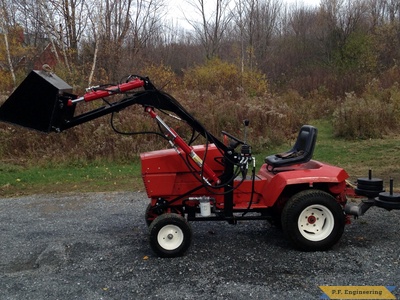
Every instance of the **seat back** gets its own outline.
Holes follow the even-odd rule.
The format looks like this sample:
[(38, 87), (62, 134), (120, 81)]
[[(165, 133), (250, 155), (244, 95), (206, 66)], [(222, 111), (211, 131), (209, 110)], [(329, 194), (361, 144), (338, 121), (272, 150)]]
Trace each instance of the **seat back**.
[(316, 142), (317, 134), (317, 128), (310, 125), (303, 125), (300, 130), (296, 141), (292, 149), (286, 152), (269, 156), (265, 160), (266, 163), (274, 168), (279, 167), (308, 162), (312, 158)]
[(308, 125), (303, 125), (299, 133), (295, 144), (292, 150), (292, 151), (296, 151), (298, 152), (303, 151), (308, 154), (312, 156), (315, 146), (317, 134), (317, 130), (315, 127)]

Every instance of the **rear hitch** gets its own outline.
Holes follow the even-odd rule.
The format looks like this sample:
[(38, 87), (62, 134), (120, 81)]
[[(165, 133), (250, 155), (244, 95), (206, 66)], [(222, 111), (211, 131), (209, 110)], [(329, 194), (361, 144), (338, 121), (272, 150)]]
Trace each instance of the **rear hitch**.
[(355, 203), (349, 203), (345, 205), (344, 212), (348, 215), (352, 215), (356, 218), (361, 216), (365, 214), (366, 211), (370, 208), (375, 205), (375, 202), (373, 198), (368, 198), (357, 204)]
[(357, 188), (355, 188), (355, 193), (359, 196), (365, 196), (368, 198), (363, 200), (359, 203), (349, 203), (345, 205), (344, 212), (348, 215), (352, 215), (356, 217), (356, 218), (365, 214), (366, 211), (373, 206), (376, 206), (387, 210), (400, 209), (400, 193), (393, 193), (393, 178), (390, 179), (390, 191), (386, 193), (383, 187), (383, 180), (378, 178), (372, 178), (370, 169), (368, 178), (358, 178), (357, 183)]

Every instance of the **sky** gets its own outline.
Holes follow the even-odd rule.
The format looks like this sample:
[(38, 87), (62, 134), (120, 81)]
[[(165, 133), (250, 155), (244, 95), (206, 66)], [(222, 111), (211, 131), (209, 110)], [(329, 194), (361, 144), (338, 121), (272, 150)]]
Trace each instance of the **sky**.
[(298, 2), (296, 3), (300, 4), (303, 4), (309, 6), (318, 6), (320, 2), (320, 0), (285, 0), (284, 2), (285, 2), (289, 4)]
[[(190, 5), (185, 2), (189, 0), (169, 0), (169, 19), (173, 20), (174, 24), (178, 23), (179, 27), (181, 27), (189, 30), (193, 28), (185, 21), (185, 14), (188, 19), (190, 19), (198, 17), (198, 15), (193, 13), (193, 14), (189, 13), (194, 10)], [(320, 0), (282, 0), (283, 3), (287, 3), (288, 5), (293, 4), (297, 4), (301, 6), (307, 6), (314, 7), (319, 6)]]

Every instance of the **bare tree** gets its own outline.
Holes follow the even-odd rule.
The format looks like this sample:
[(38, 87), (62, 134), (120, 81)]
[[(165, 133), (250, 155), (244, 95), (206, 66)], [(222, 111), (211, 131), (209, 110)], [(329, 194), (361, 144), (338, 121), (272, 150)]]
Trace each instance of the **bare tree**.
[[(21, 16), (25, 19), (21, 19), (21, 23), (25, 25), (27, 32), (27, 41), (35, 46), (44, 47), (43, 40), (50, 42), (56, 57), (59, 62), (63, 61), (68, 70), (72, 69), (70, 59), (72, 58), (72, 63), (77, 63), (79, 44), (81, 37), (86, 28), (87, 20), (86, 16), (87, 12), (85, 9), (83, 0), (40, 0), (36, 1), (28, 0), (19, 0), (17, 3)], [(58, 49), (61, 49), (62, 57), (59, 57), (59, 53)]]
[(133, 42), (134, 49), (134, 53), (137, 54), (139, 50), (142, 50), (152, 39), (157, 40), (161, 25), (161, 20), (165, 14), (164, 9), (164, 2), (160, 0), (148, 0), (150, 1), (137, 0), (136, 5), (136, 10), (133, 17), (132, 28), (129, 36)]
[(385, 18), (386, 18), (387, 5), (387, 1), (385, 0), (368, 0), (368, 5), (371, 17), (371, 27), (374, 29), (380, 26), (386, 22)]
[(315, 33), (318, 29), (318, 11), (312, 8), (303, 6), (296, 6), (291, 9), (288, 12), (287, 35), (291, 36), (292, 42), (290, 47), (295, 56), (296, 64), (300, 64), (310, 62), (311, 58), (317, 59), (320, 52), (319, 46), (315, 37)]
[(100, 67), (104, 68), (111, 79), (114, 80), (118, 79), (122, 74), (126, 74), (132, 71), (132, 65), (136, 68), (139, 60), (138, 54), (145, 49), (147, 43), (156, 33), (162, 16), (163, 4), (163, 0), (151, 0), (147, 1), (143, 0), (105, 0), (102, 13), (99, 19), (101, 28), (96, 29), (99, 42), (99, 49), (98, 62)]
[(400, 2), (397, 0), (388, 0), (388, 7), (389, 19), (392, 23), (396, 21), (399, 22), (400, 20)]
[(235, 10), (237, 13), (237, 17), (235, 18), (236, 26), (237, 24), (239, 30), (240, 44), (240, 55), (241, 69), (242, 75), (244, 71), (245, 61), (245, 27), (244, 22), (243, 5), (244, 5), (242, 0), (238, 0), (236, 4), (236, 8)]
[[(88, 27), (89, 31), (87, 38), (88, 41), (94, 40), (94, 50), (93, 55), (90, 72), (88, 78), (88, 86), (91, 86), (94, 76), (97, 64), (98, 57), (100, 44), (100, 38), (104, 33), (103, 31), (104, 27), (102, 26), (103, 8), (103, 4), (101, 1), (96, 7), (96, 9), (92, 9), (90, 14), (88, 16), (89, 23)], [(86, 3), (88, 11), (90, 4)]]
[(325, 20), (329, 30), (337, 30), (341, 35), (343, 39), (346, 39), (351, 33), (360, 28), (365, 17), (367, 12), (367, 6), (365, 1), (361, 0), (323, 0), (321, 6), (322, 12), (322, 16)]
[[(77, 57), (78, 51), (78, 44), (80, 40), (82, 34), (86, 28), (87, 24), (87, 17), (89, 10), (87, 10), (88, 6), (86, 5), (84, 0), (61, 0), (61, 6), (60, 8), (62, 17), (63, 25), (60, 25), (65, 33), (65, 39), (64, 43), (66, 44), (68, 48), (72, 50)], [(56, 8), (58, 6), (58, 2), (53, 2), (53, 4)], [(95, 5), (100, 5), (96, 3)]]
[(282, 5), (281, 1), (269, 0), (264, 1), (256, 0), (238, 0), (234, 14), (237, 27), (239, 28), (239, 32), (241, 43), (241, 57), (247, 62), (246, 65), (251, 68), (256, 64), (260, 65), (264, 64), (273, 35), (277, 33), (278, 24)]
[[(230, 6), (229, 8), (230, 0), (214, 0), (212, 6), (205, 2), (207, 0), (188, 0), (188, 2), (194, 9), (198, 17), (198, 20), (188, 19), (186, 16), (186, 19), (193, 28), (197, 37), (204, 48), (206, 56), (209, 59), (218, 56), (222, 41), (227, 33), (232, 17)], [(207, 7), (211, 7), (211, 12), (207, 10)]]
[(5, 48), (5, 53), (7, 60), (8, 67), (12, 78), (13, 85), (15, 86), (16, 84), (16, 78), (14, 70), (14, 67), (11, 56), (11, 52), (9, 40), (9, 32), (13, 25), (11, 23), (11, 17), (12, 13), (10, 3), (6, 3), (6, 1), (5, 0), (1, 0), (0, 5), (1, 3), (0, 12), (0, 32), (2, 32), (4, 38)]
[(251, 13), (248, 17), (249, 29), (249, 43), (250, 47), (254, 48), (255, 54), (259, 63), (263, 63), (268, 55), (268, 48), (270, 45), (271, 39), (276, 29), (278, 19), (280, 15), (281, 5), (283, 4), (279, 1), (268, 0), (264, 2), (256, 2), (255, 11), (251, 11)]

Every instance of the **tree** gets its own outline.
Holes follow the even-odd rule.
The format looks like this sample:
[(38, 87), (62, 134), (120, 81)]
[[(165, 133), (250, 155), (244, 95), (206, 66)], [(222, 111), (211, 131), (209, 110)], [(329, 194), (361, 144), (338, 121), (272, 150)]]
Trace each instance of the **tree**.
[(206, 58), (211, 59), (219, 56), (219, 52), (223, 39), (226, 37), (232, 17), (230, 6), (229, 8), (230, 0), (216, 0), (212, 3), (215, 4), (209, 12), (206, 7), (212, 7), (204, 0), (188, 0), (188, 2), (195, 10), (200, 20), (191, 20), (187, 18), (186, 19), (193, 28), (196, 36), (202, 45), (205, 51)]
[(11, 59), (11, 55), (8, 32), (11, 26), (10, 23), (9, 13), (9, 9), (6, 4), (4, 0), (2, 0), (1, 2), (0, 19), (1, 17), (0, 25), (0, 29), (3, 34), (4, 38), (4, 49), (5, 55), (7, 59), (7, 62), (11, 75), (14, 86), (15, 86), (16, 82), (16, 78), (15, 76), (13, 64)]
[[(265, 68), (266, 60), (268, 56), (268, 50), (274, 33), (277, 33), (277, 26), (282, 6), (281, 1), (267, 0), (261, 2), (257, 0), (248, 0), (248, 4), (246, 12), (247, 35), (248, 39), (248, 48), (250, 53), (253, 54), (256, 60), (255, 63), (257, 63)], [(252, 68), (254, 63), (250, 54), (250, 67)]]
[(116, 80), (120, 78), (122, 74), (129, 74), (132, 70), (133, 65), (136, 69), (140, 60), (139, 54), (143, 53), (148, 43), (154, 36), (162, 16), (163, 4), (162, 0), (151, 0), (147, 1), (141, 0), (122, 0), (105, 0), (103, 8), (103, 12), (100, 16), (100, 20), (102, 29), (99, 33), (99, 39), (100, 43), (99, 50), (99, 67), (104, 68), (111, 80)]
[[(29, 0), (21, 0), (16, 2), (18, 6), (19, 16), (20, 23), (25, 25), (27, 41), (26, 42), (32, 46), (36, 47), (38, 52), (42, 50), (50, 43), (57, 60), (64, 63), (68, 71), (71, 71), (71, 64), (77, 64), (79, 55), (79, 44), (83, 33), (86, 29), (87, 21), (86, 15), (88, 12), (85, 8), (83, 0), (41, 0), (37, 1)], [(58, 49), (61, 49), (62, 57), (58, 56)]]
[[(98, 57), (100, 44), (100, 36), (104, 34), (103, 29), (102, 23), (103, 9), (103, 3), (101, 2), (97, 5), (96, 13), (89, 14), (89, 24), (88, 28), (90, 28), (90, 32), (87, 38), (89, 40), (94, 40), (94, 46), (91, 67), (90, 72), (88, 78), (88, 86), (91, 86), (94, 77), (97, 64)], [(88, 11), (90, 6), (86, 4)]]
[[(0, 71), (8, 71), (11, 78), (11, 83), (12, 87), (15, 87), (17, 82), (16, 67), (27, 54), (27, 49), (23, 45), (24, 39), (23, 28), (16, 23), (14, 16), (16, 7), (11, 3), (4, 0), (0, 0), (0, 33), (2, 37), (0, 41)], [(3, 88), (10, 81), (2, 77), (2, 84)]]

